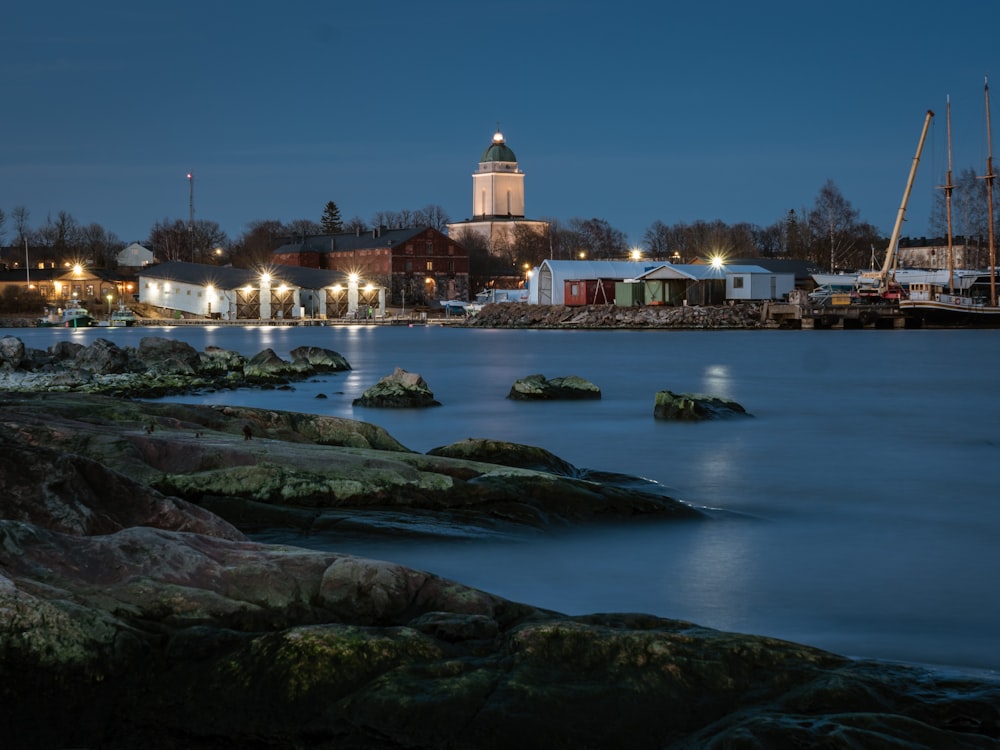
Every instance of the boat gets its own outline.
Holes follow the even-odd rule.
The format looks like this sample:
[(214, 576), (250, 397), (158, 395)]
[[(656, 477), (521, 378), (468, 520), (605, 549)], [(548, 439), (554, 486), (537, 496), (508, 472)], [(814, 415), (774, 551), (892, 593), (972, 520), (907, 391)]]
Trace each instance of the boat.
[(37, 327), (90, 327), (96, 324), (96, 319), (75, 299), (69, 302), (65, 308), (52, 310), (46, 307), (46, 314), (37, 320)]
[(135, 313), (126, 307), (123, 302), (119, 302), (119, 308), (112, 312), (109, 318), (109, 326), (114, 327), (121, 327), (134, 326), (137, 319)]
[(446, 315), (466, 315), (468, 311), (467, 309), (470, 303), (459, 300), (441, 300), (440, 305), (444, 308)]
[(911, 285), (907, 298), (899, 300), (899, 308), (909, 326), (916, 327), (926, 325), (946, 327), (1000, 327), (1000, 306), (997, 302), (997, 289), (993, 210), (993, 182), (995, 177), (992, 164), (991, 132), (988, 78), (985, 84), (986, 117), (988, 154), (984, 179), (986, 186), (990, 269), (981, 271), (955, 270), (953, 266), (951, 196), (954, 187), (952, 180), (950, 106), (948, 101), (948, 172), (944, 188), (947, 223), (947, 238), (949, 263), (948, 278), (937, 283), (933, 282)]

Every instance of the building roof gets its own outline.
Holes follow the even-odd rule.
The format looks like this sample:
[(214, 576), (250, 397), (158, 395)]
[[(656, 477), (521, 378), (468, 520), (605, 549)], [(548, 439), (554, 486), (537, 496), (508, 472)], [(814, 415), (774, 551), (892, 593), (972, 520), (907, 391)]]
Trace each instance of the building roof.
[[(256, 288), (260, 283), (261, 271), (178, 261), (174, 261), (147, 267), (140, 272), (140, 277), (164, 280), (203, 286), (211, 285), (221, 289), (234, 289), (250, 285)], [(346, 284), (349, 276), (343, 272), (282, 265), (275, 265), (266, 270), (271, 276), (271, 286), (283, 284), (304, 289), (318, 289), (336, 284)]]
[(480, 159), (480, 163), (487, 162), (517, 162), (515, 154), (506, 144), (502, 133), (498, 130), (494, 135), (491, 144), (483, 153)]
[(563, 279), (634, 278), (665, 264), (661, 262), (639, 261), (604, 261), (582, 260), (557, 260), (547, 259), (541, 264), (550, 268), (553, 274)]
[(401, 245), (418, 235), (430, 230), (437, 231), (428, 226), (397, 229), (380, 228), (361, 233), (355, 232), (332, 234), (310, 235), (299, 238), (298, 242), (291, 239), (273, 252), (276, 254), (292, 253), (305, 251), (320, 252), (337, 252), (370, 249), (379, 249)]

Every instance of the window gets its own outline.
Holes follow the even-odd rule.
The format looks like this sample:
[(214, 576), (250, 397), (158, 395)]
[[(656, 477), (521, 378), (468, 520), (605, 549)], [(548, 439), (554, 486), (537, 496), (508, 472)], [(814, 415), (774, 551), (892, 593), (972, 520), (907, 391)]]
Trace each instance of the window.
[(426, 262), (426, 270), (429, 271), (433, 271), (434, 269), (434, 263), (431, 259)]
[(744, 289), (744, 278), (736, 275), (733, 279), (733, 289)]

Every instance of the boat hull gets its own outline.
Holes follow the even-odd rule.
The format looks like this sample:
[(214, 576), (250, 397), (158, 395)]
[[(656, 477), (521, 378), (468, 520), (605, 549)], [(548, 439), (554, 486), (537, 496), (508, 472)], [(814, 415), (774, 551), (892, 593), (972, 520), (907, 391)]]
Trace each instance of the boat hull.
[(917, 326), (980, 328), (1000, 328), (1000, 306), (977, 304), (970, 300), (955, 302), (936, 300), (899, 300), (899, 309), (907, 321)]

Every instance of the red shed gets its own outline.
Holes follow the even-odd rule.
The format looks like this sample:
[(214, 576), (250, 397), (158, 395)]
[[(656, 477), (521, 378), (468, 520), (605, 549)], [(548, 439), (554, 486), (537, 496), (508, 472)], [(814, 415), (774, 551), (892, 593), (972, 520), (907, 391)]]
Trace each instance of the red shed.
[(564, 285), (564, 304), (568, 306), (579, 306), (597, 304), (615, 304), (615, 280), (607, 279), (582, 279), (580, 280), (565, 280)]

